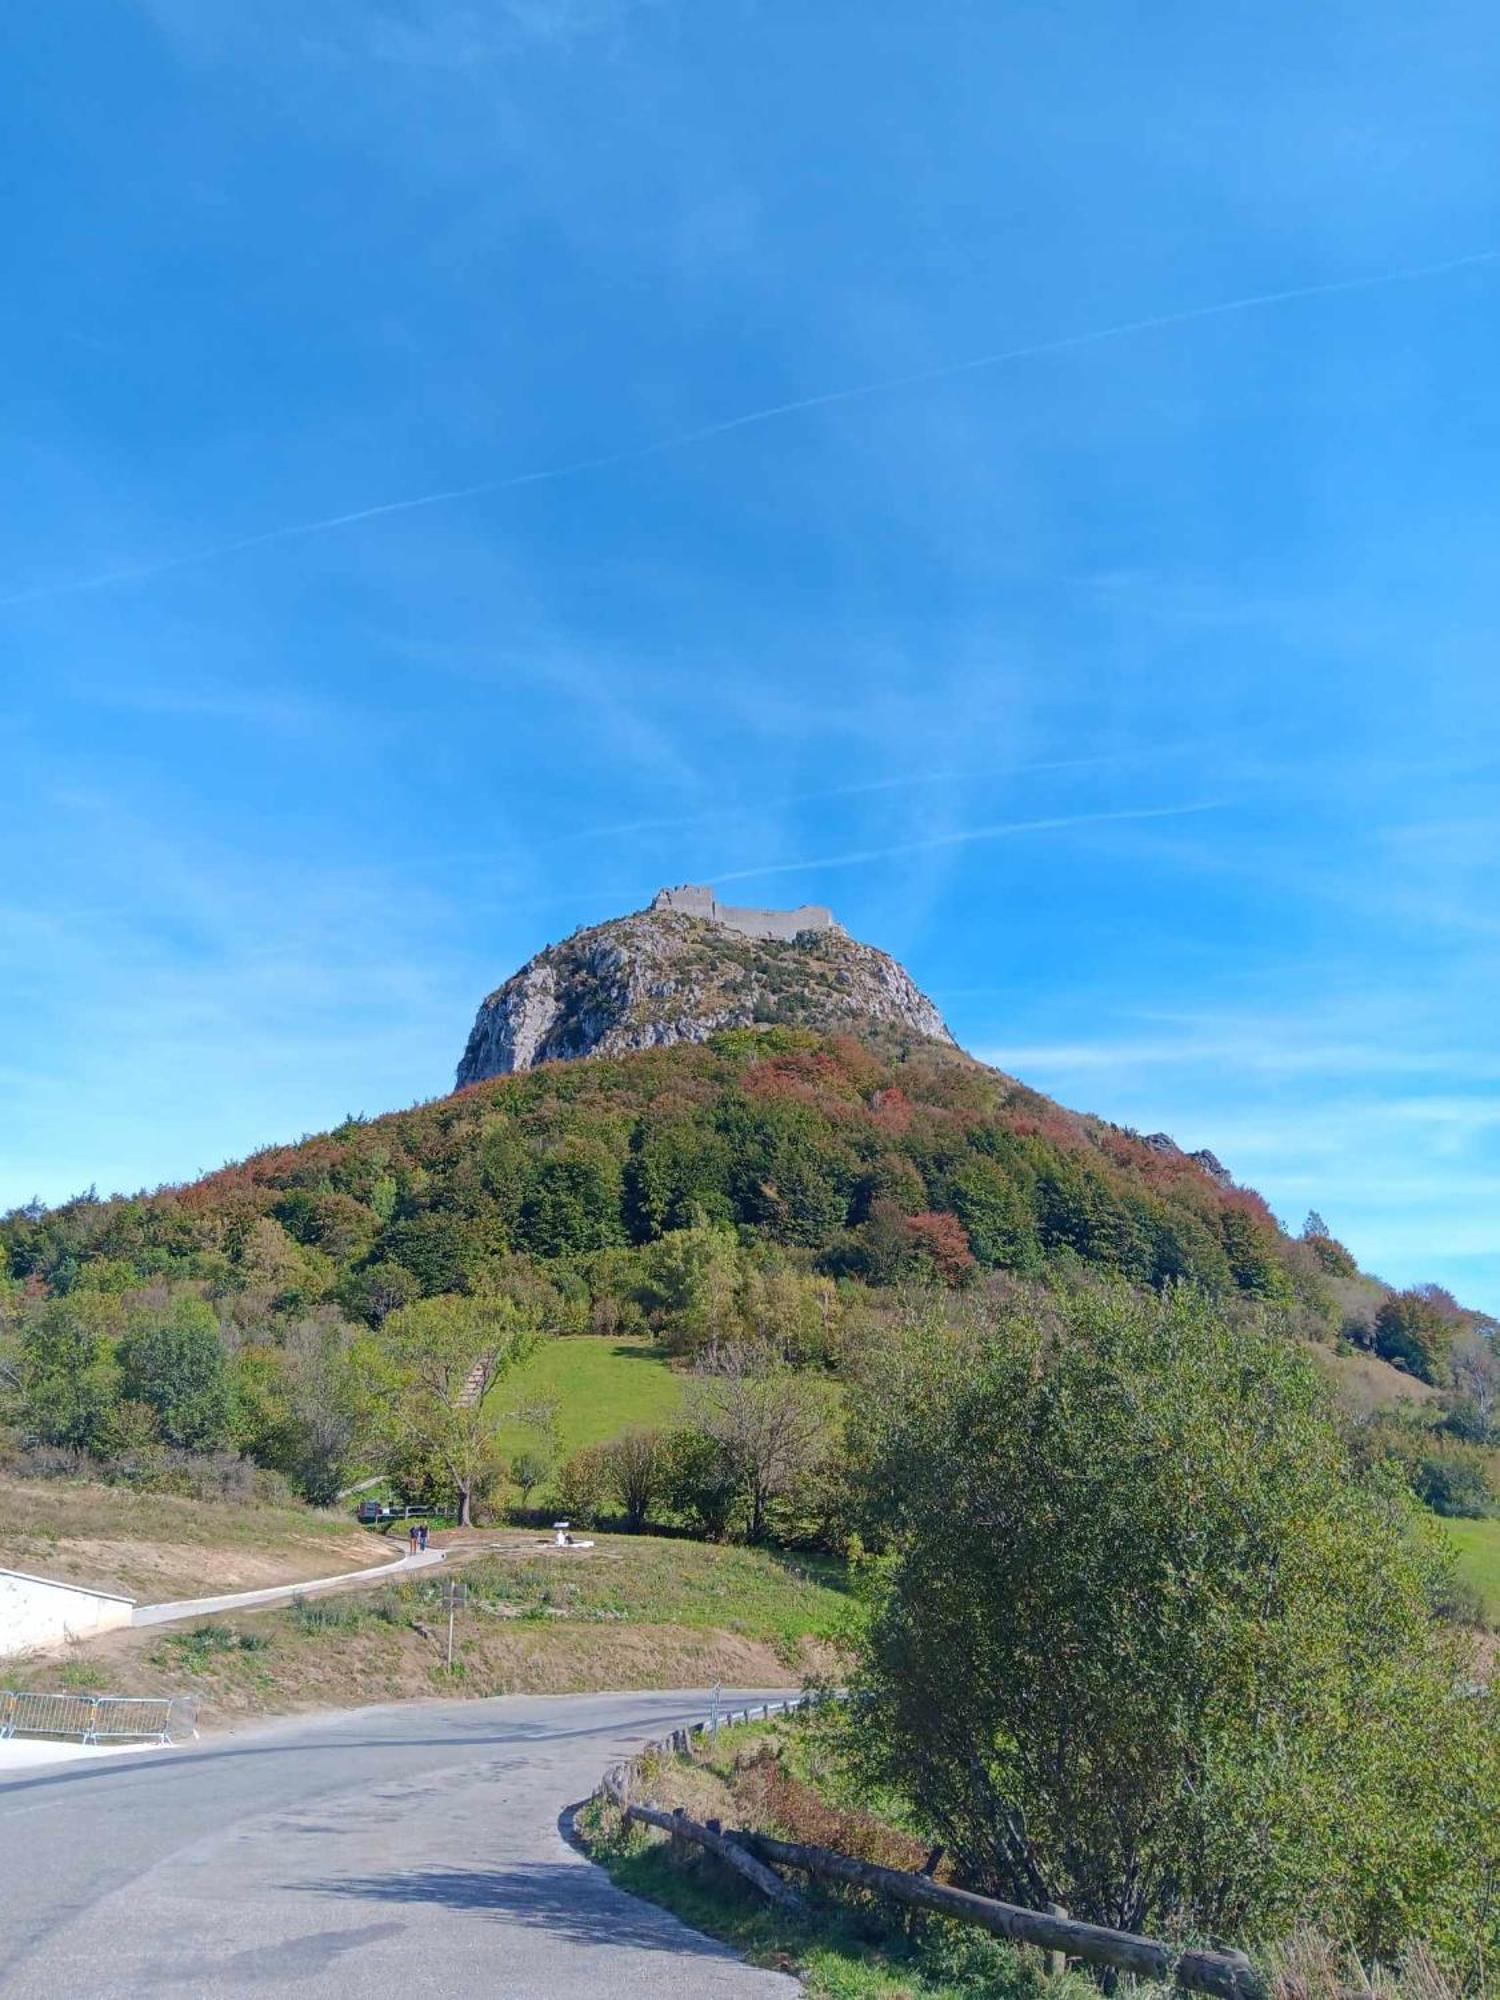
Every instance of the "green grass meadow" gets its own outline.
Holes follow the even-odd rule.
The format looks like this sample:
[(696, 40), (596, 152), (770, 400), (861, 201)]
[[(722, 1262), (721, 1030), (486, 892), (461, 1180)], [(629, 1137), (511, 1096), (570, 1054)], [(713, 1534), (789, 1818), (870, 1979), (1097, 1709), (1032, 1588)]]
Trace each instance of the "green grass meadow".
[[(583, 1447), (602, 1443), (631, 1430), (669, 1427), (680, 1421), (684, 1408), (685, 1378), (671, 1368), (652, 1341), (588, 1336), (565, 1336), (548, 1341), (527, 1362), (495, 1386), (489, 1406), (500, 1412), (552, 1405), (559, 1462)], [(541, 1440), (543, 1433), (518, 1421), (507, 1421), (498, 1432), (502, 1448), (508, 1454)]]
[(1500, 1626), (1500, 1518), (1446, 1519), (1441, 1524), (1457, 1549), (1457, 1573), (1460, 1580), (1479, 1593), (1491, 1626)]

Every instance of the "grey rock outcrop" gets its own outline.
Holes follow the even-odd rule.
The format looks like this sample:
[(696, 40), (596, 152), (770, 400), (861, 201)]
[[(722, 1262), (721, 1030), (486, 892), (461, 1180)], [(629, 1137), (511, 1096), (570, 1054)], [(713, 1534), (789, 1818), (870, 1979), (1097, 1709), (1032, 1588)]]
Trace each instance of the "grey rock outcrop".
[(1188, 1158), (1220, 1188), (1227, 1189), (1235, 1186), (1234, 1177), (1212, 1151), (1205, 1148), (1186, 1154), (1167, 1133), (1159, 1132), (1143, 1136), (1142, 1144), (1158, 1154)]
[(650, 909), (594, 926), (544, 950), (482, 1003), (456, 1076), (458, 1088), (548, 1062), (703, 1040), (724, 1029), (777, 1021), (822, 1030), (878, 1027), (951, 1044), (952, 1039), (937, 1010), (894, 959), (849, 937), (825, 909), (808, 907), (786, 913), (719, 906), (706, 888), (662, 890)]

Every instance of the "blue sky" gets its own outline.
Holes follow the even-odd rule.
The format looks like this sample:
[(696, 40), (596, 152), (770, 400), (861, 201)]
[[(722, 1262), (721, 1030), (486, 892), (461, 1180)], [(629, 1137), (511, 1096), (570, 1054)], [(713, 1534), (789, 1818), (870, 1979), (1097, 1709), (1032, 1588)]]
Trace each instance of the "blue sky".
[(1098, 6), (760, 0), (58, 0), (0, 18), (7, 100), (0, 373), (10, 471), (0, 495), (0, 647), (7, 782), (0, 790), (0, 1202), (181, 1179), (263, 1143), (446, 1089), (478, 998), (545, 941), (689, 878), (757, 903), (819, 900), (909, 964), (966, 1045), (1073, 1104), (1216, 1151), (1295, 1225), (1313, 1204), (1372, 1268), (1500, 1309), (1499, 704), (1500, 46), (1476, 4)]

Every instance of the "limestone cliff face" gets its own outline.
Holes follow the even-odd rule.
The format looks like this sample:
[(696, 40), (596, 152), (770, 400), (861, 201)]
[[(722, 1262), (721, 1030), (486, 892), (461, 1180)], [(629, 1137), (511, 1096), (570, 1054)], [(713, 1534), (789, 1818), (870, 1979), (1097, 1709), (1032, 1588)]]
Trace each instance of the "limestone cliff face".
[[(776, 1021), (825, 1030), (878, 1027), (944, 1042), (953, 1040), (935, 1007), (889, 955), (851, 939), (823, 910), (809, 911), (810, 927), (777, 936), (798, 913), (721, 910), (707, 890), (663, 892), (651, 909), (586, 929), (539, 954), (482, 1003), (456, 1076), (458, 1088), (547, 1062), (706, 1039), (723, 1029)], [(701, 915), (682, 907), (690, 894)]]

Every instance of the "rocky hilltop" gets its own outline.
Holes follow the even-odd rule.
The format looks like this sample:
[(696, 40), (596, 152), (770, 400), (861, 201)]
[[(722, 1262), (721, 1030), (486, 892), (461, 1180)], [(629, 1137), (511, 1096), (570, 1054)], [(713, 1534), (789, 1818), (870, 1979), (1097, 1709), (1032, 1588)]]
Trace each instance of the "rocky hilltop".
[(457, 1088), (548, 1062), (705, 1040), (722, 1029), (775, 1022), (823, 1030), (878, 1027), (949, 1044), (953, 1040), (935, 1006), (890, 955), (852, 939), (823, 907), (806, 906), (790, 911), (748, 909), (717, 904), (711, 890), (692, 885), (659, 891), (650, 908), (588, 928), (541, 952), (482, 1003), (457, 1072)]

